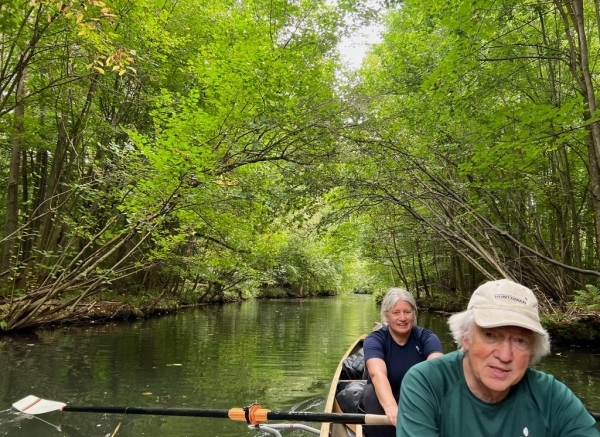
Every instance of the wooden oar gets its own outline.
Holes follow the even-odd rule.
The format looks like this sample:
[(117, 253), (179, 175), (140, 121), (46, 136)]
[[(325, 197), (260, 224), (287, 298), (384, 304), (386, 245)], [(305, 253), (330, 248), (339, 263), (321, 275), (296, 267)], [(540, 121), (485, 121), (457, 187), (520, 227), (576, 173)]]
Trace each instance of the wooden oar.
[(350, 424), (387, 425), (391, 424), (385, 415), (337, 413), (301, 412), (271, 411), (254, 404), (245, 408), (233, 408), (228, 410), (183, 408), (154, 408), (132, 407), (96, 406), (75, 406), (56, 401), (42, 399), (32, 395), (30, 395), (12, 404), (14, 408), (24, 413), (33, 415), (42, 414), (54, 411), (104, 413), (175, 416), (228, 418), (232, 420), (245, 421), (250, 424), (266, 423), (270, 420), (321, 422)]

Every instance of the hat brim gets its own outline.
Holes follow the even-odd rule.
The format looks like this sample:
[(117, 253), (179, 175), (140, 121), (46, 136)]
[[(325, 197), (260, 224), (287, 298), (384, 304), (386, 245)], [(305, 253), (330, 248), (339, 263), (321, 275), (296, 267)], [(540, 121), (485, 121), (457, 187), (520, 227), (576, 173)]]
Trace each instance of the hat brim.
[(473, 308), (473, 312), (475, 323), (482, 328), (492, 328), (504, 326), (515, 326), (527, 329), (544, 336), (548, 334), (539, 322), (533, 319), (529, 316), (514, 310), (493, 308)]

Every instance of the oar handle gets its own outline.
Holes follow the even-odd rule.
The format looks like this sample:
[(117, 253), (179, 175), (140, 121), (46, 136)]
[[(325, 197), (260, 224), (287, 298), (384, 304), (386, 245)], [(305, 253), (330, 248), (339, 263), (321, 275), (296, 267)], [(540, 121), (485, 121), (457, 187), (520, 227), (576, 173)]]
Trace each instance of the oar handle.
[(365, 420), (364, 424), (369, 425), (392, 425), (387, 417), (388, 416), (383, 415), (365, 414)]

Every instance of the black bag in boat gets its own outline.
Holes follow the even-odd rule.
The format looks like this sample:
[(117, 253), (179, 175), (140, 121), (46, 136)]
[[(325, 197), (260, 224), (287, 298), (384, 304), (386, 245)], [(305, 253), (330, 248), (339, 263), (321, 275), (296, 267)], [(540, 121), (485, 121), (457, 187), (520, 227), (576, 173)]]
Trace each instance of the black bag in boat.
[(345, 385), (347, 386), (336, 395), (336, 399), (340, 407), (344, 413), (357, 413), (364, 414), (363, 398), (364, 388), (367, 381), (353, 381)]
[(362, 348), (359, 351), (345, 359), (342, 364), (342, 368), (341, 379), (355, 380), (359, 379), (366, 379), (364, 352)]

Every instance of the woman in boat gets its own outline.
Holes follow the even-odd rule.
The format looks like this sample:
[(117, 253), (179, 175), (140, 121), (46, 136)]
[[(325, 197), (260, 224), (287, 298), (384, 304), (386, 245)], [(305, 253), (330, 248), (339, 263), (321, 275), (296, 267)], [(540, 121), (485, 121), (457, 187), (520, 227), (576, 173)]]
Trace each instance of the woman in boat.
[(417, 308), (415, 299), (409, 292), (401, 288), (394, 287), (388, 290), (381, 304), (381, 318), (384, 324), (382, 328), (369, 334), (364, 341), (364, 354), (368, 376), (364, 394), (364, 404), (365, 412), (369, 414), (385, 414), (394, 426), (366, 426), (365, 431), (368, 436), (379, 437), (395, 437), (396, 433), (395, 427), (397, 418), (399, 393), (402, 380), (408, 369), (417, 363), (443, 355), (442, 345), (437, 335), (433, 332), (416, 325), (417, 321)]

